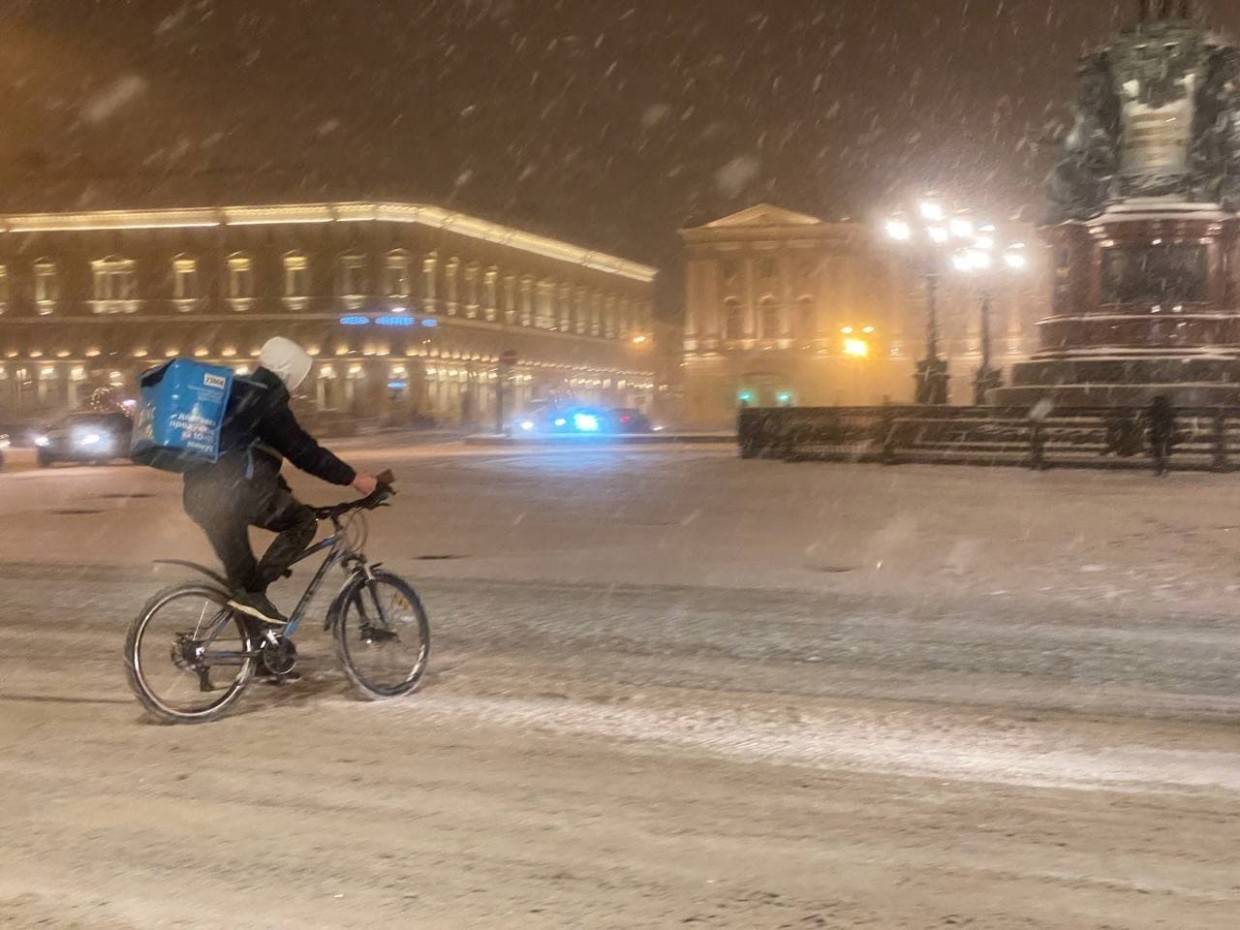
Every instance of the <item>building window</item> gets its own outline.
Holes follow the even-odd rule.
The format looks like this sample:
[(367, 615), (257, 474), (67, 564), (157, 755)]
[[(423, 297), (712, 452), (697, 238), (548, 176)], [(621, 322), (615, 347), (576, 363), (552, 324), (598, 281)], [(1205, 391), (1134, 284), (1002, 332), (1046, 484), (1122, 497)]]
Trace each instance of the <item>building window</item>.
[(47, 259), (40, 259), (35, 262), (33, 267), (34, 275), (34, 292), (38, 313), (42, 315), (50, 314), (54, 310), (54, 306), (59, 297), (59, 279), (55, 263)]
[(453, 315), (458, 312), (459, 284), (458, 278), (460, 262), (456, 257), (451, 257), (445, 265), (445, 301), (448, 314)]
[(725, 339), (733, 341), (744, 339), (745, 335), (744, 316), (742, 308), (738, 300), (727, 300), (725, 304), (724, 312), (725, 328)]
[(409, 255), (403, 250), (393, 250), (386, 255), (385, 262), (385, 271), (384, 292), (386, 296), (393, 299), (404, 300), (409, 297), (411, 286), (409, 262)]
[(172, 295), (174, 300), (181, 303), (196, 301), (200, 296), (197, 272), (197, 262), (195, 258), (184, 256), (176, 256), (172, 262)]
[(817, 315), (815, 301), (810, 297), (801, 297), (798, 302), (798, 323), (800, 336), (806, 340), (812, 340), (818, 337)]
[(764, 282), (769, 282), (775, 280), (777, 272), (776, 263), (774, 257), (763, 257), (758, 260), (757, 267), (759, 279)]
[(612, 295), (608, 295), (606, 299), (604, 322), (604, 330), (603, 334), (605, 338), (614, 338), (616, 334), (616, 313), (617, 299)]
[(734, 259), (726, 259), (722, 262), (721, 271), (724, 288), (727, 293), (733, 294), (738, 292), (740, 285), (740, 262)]
[(339, 260), (339, 294), (343, 297), (364, 297), (368, 291), (365, 256), (355, 253), (348, 253), (341, 256)]
[(437, 270), (438, 258), (436, 252), (431, 252), (423, 260), (423, 297), (425, 309), (431, 312), (436, 312), (437, 288)]
[(134, 312), (136, 308), (136, 287), (135, 264), (133, 260), (116, 257), (109, 257), (91, 262), (93, 278), (93, 308), (96, 313), (117, 313)]
[(630, 300), (626, 297), (620, 299), (618, 313), (618, 326), (619, 336), (623, 339), (627, 339), (632, 331), (631, 308)]
[(0, 314), (7, 311), (9, 299), (10, 299), (9, 280), (6, 266), (0, 264)]
[(542, 329), (551, 329), (555, 328), (554, 307), (554, 300), (556, 289), (554, 282), (547, 280), (541, 280), (537, 286), (535, 313), (535, 327)]
[(520, 322), (522, 326), (531, 326), (534, 319), (534, 281), (528, 276), (521, 278), (520, 287)]
[(497, 316), (498, 298), (498, 283), (499, 273), (497, 268), (493, 266), (486, 270), (484, 279), (483, 298), (485, 318), (489, 321), (495, 321)]
[(295, 251), (285, 254), (283, 258), (283, 265), (284, 279), (283, 291), (286, 301), (305, 301), (309, 296), (309, 278), (308, 257), (303, 253)]
[(466, 315), (470, 318), (477, 318), (479, 306), (479, 266), (472, 262), (466, 266), (464, 277), (464, 286), (466, 309)]
[(589, 324), (587, 304), (587, 289), (579, 286), (575, 289), (574, 296), (573, 316), (574, 320), (574, 330), (579, 335), (584, 335), (588, 330)]
[(602, 334), (603, 296), (600, 292), (595, 291), (591, 296), (590, 305), (590, 335), (597, 337)]
[(558, 330), (566, 333), (572, 331), (572, 298), (573, 288), (567, 284), (560, 284), (558, 296)]
[(773, 298), (764, 298), (760, 305), (760, 314), (761, 338), (767, 340), (774, 340), (782, 337), (780, 308)]
[(247, 302), (253, 299), (254, 287), (252, 260), (248, 255), (240, 254), (234, 254), (228, 258), (227, 263), (228, 276), (227, 281), (227, 295), (230, 300), (236, 302)]
[(503, 309), (505, 322), (509, 325), (514, 325), (517, 320), (517, 280), (515, 276), (507, 275), (504, 281), (504, 300)]

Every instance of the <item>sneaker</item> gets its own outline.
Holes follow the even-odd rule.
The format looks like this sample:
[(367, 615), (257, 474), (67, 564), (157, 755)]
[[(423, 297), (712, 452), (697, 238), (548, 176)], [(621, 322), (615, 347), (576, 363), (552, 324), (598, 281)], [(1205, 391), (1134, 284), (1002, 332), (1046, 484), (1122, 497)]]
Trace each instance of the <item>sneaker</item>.
[(265, 593), (259, 592), (238, 592), (228, 602), (229, 606), (235, 610), (262, 623), (274, 626), (284, 626), (289, 622), (288, 618), (272, 603)]

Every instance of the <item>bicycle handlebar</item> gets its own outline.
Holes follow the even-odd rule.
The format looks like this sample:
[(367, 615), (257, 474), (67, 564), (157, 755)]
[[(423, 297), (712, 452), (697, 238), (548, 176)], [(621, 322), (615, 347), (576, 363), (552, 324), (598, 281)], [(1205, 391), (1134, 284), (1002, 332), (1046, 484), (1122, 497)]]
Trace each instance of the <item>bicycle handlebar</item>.
[(391, 470), (385, 470), (376, 476), (378, 483), (376, 490), (369, 495), (360, 499), (324, 507), (311, 508), (319, 520), (335, 519), (347, 513), (360, 509), (372, 510), (384, 505), (388, 499), (396, 494), (394, 487), (395, 478)]

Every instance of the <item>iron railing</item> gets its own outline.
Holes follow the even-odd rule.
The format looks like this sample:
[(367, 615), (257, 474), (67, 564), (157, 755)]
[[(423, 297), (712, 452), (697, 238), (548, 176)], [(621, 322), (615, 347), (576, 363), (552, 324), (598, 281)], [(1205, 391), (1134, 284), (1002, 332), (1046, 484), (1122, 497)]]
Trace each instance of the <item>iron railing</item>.
[[(1064, 408), (1035, 419), (1027, 409), (968, 407), (884, 406), (815, 408), (748, 408), (739, 413), (738, 438), (741, 456), (804, 460), (879, 462), (887, 464), (926, 463), (1023, 466), (1038, 469), (1054, 467), (1099, 468), (1150, 468), (1153, 453), (1148, 436), (1148, 415), (1144, 408)], [(1230, 471), (1240, 469), (1240, 407), (1178, 408), (1169, 467), (1178, 470)]]

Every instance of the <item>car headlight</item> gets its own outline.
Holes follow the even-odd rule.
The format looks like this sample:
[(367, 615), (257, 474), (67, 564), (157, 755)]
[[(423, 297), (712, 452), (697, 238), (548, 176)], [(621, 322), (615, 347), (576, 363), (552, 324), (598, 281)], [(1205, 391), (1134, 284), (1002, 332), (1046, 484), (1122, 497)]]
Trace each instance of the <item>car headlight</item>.
[(524, 431), (533, 431), (535, 427), (535, 423), (531, 420), (526, 420), (521, 421), (520, 425), (520, 429)]
[(92, 446), (101, 444), (104, 438), (101, 434), (93, 432), (83, 434), (78, 437), (78, 444), (82, 446)]
[(10, 437), (6, 434), (0, 434), (0, 450), (5, 450), (11, 448), (11, 442)]
[(559, 417), (554, 420), (554, 425), (557, 427), (562, 427), (567, 424), (567, 420), (563, 417)]
[(34, 443), (37, 447), (44, 448), (50, 445), (50, 439), (45, 435), (39, 435), (34, 438)]

